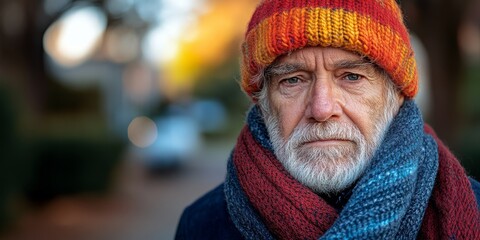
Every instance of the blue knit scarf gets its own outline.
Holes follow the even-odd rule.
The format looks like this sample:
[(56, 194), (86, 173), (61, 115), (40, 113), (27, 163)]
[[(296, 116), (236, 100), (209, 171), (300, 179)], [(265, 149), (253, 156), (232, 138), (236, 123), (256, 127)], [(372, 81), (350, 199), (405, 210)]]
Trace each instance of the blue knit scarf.
[[(418, 234), (429, 198), (432, 192), (438, 167), (438, 155), (436, 141), (429, 135), (424, 133), (423, 122), (420, 112), (414, 102), (410, 100), (406, 100), (393, 120), (386, 133), (384, 139), (372, 158), (370, 166), (356, 184), (353, 189), (350, 197), (333, 224), (324, 235), (319, 237), (323, 239), (414, 239)], [(231, 156), (228, 163), (228, 168), (225, 186), (225, 194), (229, 213), (236, 227), (246, 239), (275, 239), (259, 215), (257, 210), (253, 208), (243, 188), (249, 186), (241, 186), (234, 163)], [(247, 120), (248, 129), (260, 145), (273, 153), (272, 146), (258, 106), (254, 106), (250, 111)]]

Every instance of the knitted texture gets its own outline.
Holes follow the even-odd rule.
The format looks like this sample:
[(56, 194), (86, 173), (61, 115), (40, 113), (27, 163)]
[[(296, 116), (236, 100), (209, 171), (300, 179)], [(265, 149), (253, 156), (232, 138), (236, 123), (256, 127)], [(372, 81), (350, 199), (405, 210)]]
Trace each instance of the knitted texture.
[(413, 239), (417, 237), (428, 239), (480, 239), (480, 225), (479, 213), (470, 183), (458, 162), (438, 140), (438, 146), (433, 138), (424, 132), (420, 114), (413, 101), (406, 101), (395, 118), (385, 136), (384, 140), (372, 159), (372, 163), (353, 189), (353, 193), (341, 212), (337, 213), (328, 203), (292, 178), (275, 158), (264, 124), (261, 120), (257, 106), (252, 109), (248, 117), (248, 126), (243, 129), (229, 161), (225, 191), (228, 211), (235, 225), (246, 239), (316, 239), (320, 237), (327, 239)]
[[(429, 230), (422, 232), (422, 239), (443, 239), (442, 236), (455, 236), (449, 239), (480, 239), (480, 214), (476, 205), (472, 204), (467, 204), (469, 200), (476, 197), (472, 192), (460, 187), (454, 186), (470, 186), (471, 184), (469, 180), (465, 178), (465, 174), (464, 170), (458, 161), (440, 161), (440, 167), (442, 170), (438, 174), (430, 205), (425, 214), (422, 228)], [(442, 159), (456, 159), (448, 149), (437, 137), (433, 130), (427, 126), (425, 130), (434, 137), (438, 144), (440, 157)], [(449, 188), (441, 187), (442, 186), (453, 186)]]
[(227, 176), (225, 183), (225, 188), (224, 188), (226, 199), (230, 199), (232, 201), (227, 201), (227, 207), (232, 220), (239, 231), (241, 232), (245, 239), (256, 239), (273, 240), (273, 238), (266, 227), (262, 222), (260, 216), (256, 213), (255, 209), (251, 207), (248, 198), (243, 191), (237, 176), (235, 168), (232, 161), (228, 161)]
[(413, 98), (418, 90), (418, 79), (416, 65), (407, 30), (403, 22), (401, 10), (394, 0), (269, 0), (264, 0), (257, 8), (252, 17), (247, 30), (242, 48), (242, 78), (241, 82), (243, 90), (255, 100), (254, 94), (261, 89), (260, 83), (253, 81), (254, 77), (273, 62), (279, 56), (298, 49), (317, 46), (342, 48), (367, 57), (387, 72), (397, 86), (407, 98)]

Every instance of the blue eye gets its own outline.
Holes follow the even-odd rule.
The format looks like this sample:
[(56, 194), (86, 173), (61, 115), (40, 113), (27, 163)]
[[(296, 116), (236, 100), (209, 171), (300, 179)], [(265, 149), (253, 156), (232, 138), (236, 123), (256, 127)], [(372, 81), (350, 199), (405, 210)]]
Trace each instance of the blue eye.
[(351, 73), (349, 74), (347, 74), (344, 78), (349, 81), (356, 81), (361, 79), (361, 76), (359, 74), (355, 74)]
[(296, 84), (301, 80), (297, 77), (290, 77), (292, 78), (288, 78), (284, 80), (286, 83), (291, 84)]

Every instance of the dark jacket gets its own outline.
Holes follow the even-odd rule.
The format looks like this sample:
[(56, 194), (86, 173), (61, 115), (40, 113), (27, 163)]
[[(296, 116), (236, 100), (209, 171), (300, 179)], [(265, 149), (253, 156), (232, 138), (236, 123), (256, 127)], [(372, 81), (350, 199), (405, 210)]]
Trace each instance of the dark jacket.
[[(176, 234), (175, 239), (179, 240), (188, 239), (229, 239), (227, 240), (243, 239), (240, 232), (235, 227), (230, 217), (228, 212), (223, 187), (223, 183), (196, 201), (184, 210), (179, 223)], [(469, 178), (477, 201), (477, 205), (480, 211), (480, 183), (476, 180)]]

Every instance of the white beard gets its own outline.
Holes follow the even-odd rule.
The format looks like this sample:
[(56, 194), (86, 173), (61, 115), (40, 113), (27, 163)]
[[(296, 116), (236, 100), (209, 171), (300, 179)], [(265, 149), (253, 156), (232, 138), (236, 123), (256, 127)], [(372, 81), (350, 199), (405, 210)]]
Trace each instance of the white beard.
[[(317, 193), (327, 194), (340, 192), (351, 185), (361, 177), (369, 165), (370, 161), (381, 142), (386, 131), (394, 115), (398, 109), (399, 103), (388, 93), (384, 114), (373, 120), (375, 128), (372, 139), (367, 139), (354, 124), (344, 124), (334, 121), (330, 121), (319, 123), (311, 123), (297, 126), (289, 138), (285, 140), (281, 137), (281, 133), (278, 118), (275, 114), (265, 114), (265, 107), (268, 107), (268, 103), (259, 102), (264, 112), (264, 118), (270, 137), (275, 155), (289, 173), (302, 184), (308, 187)], [(305, 143), (331, 138), (338, 139), (348, 140), (347, 144), (339, 146), (332, 146), (318, 147), (305, 145)]]

